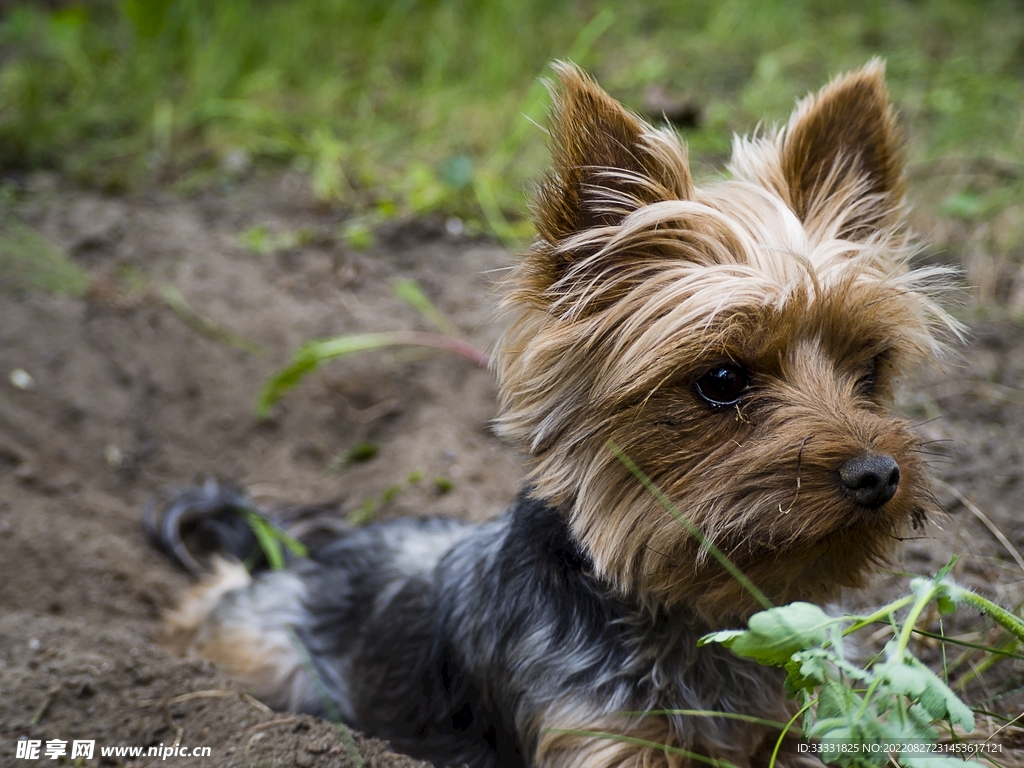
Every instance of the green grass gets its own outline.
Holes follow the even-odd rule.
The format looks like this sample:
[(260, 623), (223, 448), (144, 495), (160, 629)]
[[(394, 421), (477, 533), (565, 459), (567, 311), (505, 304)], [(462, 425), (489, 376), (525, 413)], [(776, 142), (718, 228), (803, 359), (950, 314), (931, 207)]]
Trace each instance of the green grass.
[[(911, 161), (927, 176), (941, 175), (941, 192), (927, 204), (936, 215), (959, 217), (969, 222), (1000, 220), (1011, 209), (1001, 248), (1016, 253), (1024, 240), (1020, 212), (1024, 155), (1024, 7), (1012, 0), (986, 2), (843, 0), (656, 0), (639, 5), (561, 0), (293, 0), (285, 4), (252, 0), (111, 0), (49, 11), (29, 2), (4, 12), (0, 26), (0, 171), (52, 168), (88, 184), (115, 191), (152, 183), (174, 183), (183, 191), (230, 180), (249, 166), (289, 166), (309, 175), (315, 195), (357, 213), (369, 224), (391, 216), (435, 210), (461, 215), (471, 224), (514, 238), (527, 232), (517, 221), (525, 213), (525, 188), (547, 162), (543, 132), (530, 121), (542, 121), (547, 98), (537, 82), (555, 58), (571, 58), (596, 73), (605, 87), (630, 106), (641, 108), (646, 87), (657, 84), (701, 107), (702, 123), (686, 132), (698, 173), (706, 174), (727, 156), (730, 133), (786, 117), (794, 99), (875, 54), (888, 59), (890, 85), (911, 129)], [(1004, 174), (986, 172), (976, 159), (996, 160)]]

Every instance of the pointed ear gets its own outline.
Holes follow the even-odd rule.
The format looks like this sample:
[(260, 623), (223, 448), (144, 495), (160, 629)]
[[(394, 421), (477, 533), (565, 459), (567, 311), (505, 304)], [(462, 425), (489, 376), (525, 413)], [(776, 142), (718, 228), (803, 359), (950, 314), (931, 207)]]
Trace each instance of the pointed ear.
[(541, 239), (552, 245), (590, 228), (616, 225), (630, 212), (652, 202), (674, 199), (689, 199), (694, 191), (683, 146), (675, 137), (655, 129), (628, 111), (599, 87), (594, 81), (571, 64), (559, 62), (554, 65), (561, 87), (552, 87), (554, 103), (550, 120), (553, 168), (541, 185), (535, 203), (537, 229)]
[(904, 191), (904, 162), (901, 136), (884, 81), (884, 63), (875, 58), (862, 69), (836, 78), (817, 94), (807, 97), (799, 103), (784, 134), (781, 162), (790, 205), (810, 231), (840, 220), (838, 236), (859, 241), (883, 227), (894, 224), (899, 215)]

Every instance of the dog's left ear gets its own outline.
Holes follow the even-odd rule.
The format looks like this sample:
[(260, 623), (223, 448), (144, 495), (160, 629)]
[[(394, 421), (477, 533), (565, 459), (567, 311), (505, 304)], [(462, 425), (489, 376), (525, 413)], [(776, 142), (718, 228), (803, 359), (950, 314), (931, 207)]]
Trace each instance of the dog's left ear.
[(884, 80), (884, 63), (876, 58), (861, 69), (836, 78), (818, 93), (801, 100), (789, 121), (781, 149), (781, 169), (787, 188), (780, 191), (809, 231), (819, 231), (831, 222), (839, 222), (838, 237), (860, 241), (886, 226), (893, 224), (899, 215), (904, 191), (904, 164), (901, 135)]
[(685, 149), (674, 135), (654, 128), (627, 110), (598, 86), (596, 82), (571, 64), (559, 62), (554, 65), (560, 83), (552, 89), (554, 103), (550, 119), (550, 133), (554, 167), (539, 189), (534, 202), (538, 232), (543, 241), (555, 245), (574, 235), (596, 228), (616, 225), (630, 212), (648, 204), (665, 200), (692, 198), (693, 190)]

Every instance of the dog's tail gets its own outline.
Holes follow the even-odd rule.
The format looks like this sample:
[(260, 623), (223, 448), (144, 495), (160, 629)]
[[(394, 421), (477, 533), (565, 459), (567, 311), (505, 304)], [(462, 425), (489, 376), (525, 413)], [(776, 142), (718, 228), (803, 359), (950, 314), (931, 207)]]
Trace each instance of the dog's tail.
[[(309, 519), (325, 520), (325, 508), (298, 508), (279, 513), (266, 513), (237, 485), (209, 479), (200, 486), (165, 492), (149, 501), (142, 522), (151, 541), (201, 579), (166, 613), (158, 642), (175, 653), (202, 656), (222, 666), (270, 706), (298, 711), (321, 712), (320, 693), (306, 670), (309, 662), (300, 639), (310, 621), (304, 607), (307, 584), (295, 569), (267, 570), (267, 557), (260, 542), (266, 546), (268, 535), (310, 532)], [(286, 546), (281, 548), (285, 562), (295, 557)], [(315, 530), (322, 530), (327, 523), (323, 521)]]
[(208, 560), (213, 554), (220, 553), (236, 560), (256, 565), (256, 561), (262, 559), (259, 544), (249, 520), (250, 514), (266, 518), (241, 489), (234, 485), (209, 479), (201, 486), (172, 490), (153, 496), (147, 505), (143, 517), (143, 525), (149, 539), (153, 545), (169, 554), (176, 562), (197, 575), (209, 571)]
[[(176, 562), (196, 575), (209, 573), (213, 556), (218, 555), (244, 563), (251, 571), (267, 566), (267, 558), (256, 532), (256, 526), (282, 532), (312, 548), (349, 526), (339, 514), (336, 505), (296, 507), (272, 512), (261, 510), (240, 487), (232, 483), (209, 479), (200, 486), (171, 490), (154, 496), (147, 505), (143, 517), (143, 527), (153, 545), (169, 554)], [(281, 549), (285, 559), (296, 556), (287, 546)]]

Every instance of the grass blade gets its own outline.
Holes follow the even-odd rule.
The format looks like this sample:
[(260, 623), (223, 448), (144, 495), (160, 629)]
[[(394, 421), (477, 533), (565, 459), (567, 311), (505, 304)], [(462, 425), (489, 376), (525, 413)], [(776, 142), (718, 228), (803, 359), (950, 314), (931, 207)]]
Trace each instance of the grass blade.
[(393, 291), (396, 296), (421, 314), (437, 328), (442, 334), (458, 338), (462, 336), (461, 331), (442, 313), (432, 303), (423, 292), (419, 285), (412, 279), (396, 279), (392, 284)]
[(490, 363), (487, 354), (467, 342), (437, 334), (413, 331), (388, 332), (348, 335), (322, 341), (308, 343), (299, 348), (291, 364), (278, 372), (268, 380), (257, 402), (256, 411), (258, 416), (265, 417), (280, 398), (325, 361), (361, 352), (396, 346), (416, 346), (443, 350), (470, 360), (482, 368)]
[(773, 607), (768, 599), (731, 561), (724, 553), (707, 538), (704, 534), (650, 479), (614, 442), (609, 441), (608, 447), (624, 465), (656, 499), (660, 505), (681, 523), (687, 530), (720, 564), (763, 608), (768, 609)]
[(196, 312), (185, 300), (179, 291), (173, 285), (165, 285), (160, 290), (160, 295), (171, 309), (189, 326), (194, 330), (207, 337), (250, 354), (260, 354), (263, 350), (262, 346), (239, 336), (231, 331), (205, 318)]
[(306, 648), (293, 626), (287, 625), (289, 639), (300, 660), (301, 665), (316, 689), (330, 721), (334, 723), (345, 748), (350, 761), (354, 768), (365, 768), (365, 763), (352, 735), (351, 731), (344, 722), (319, 673), (308, 653)]

